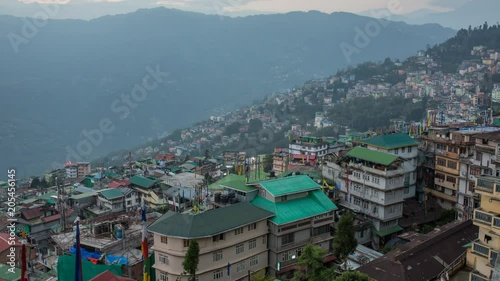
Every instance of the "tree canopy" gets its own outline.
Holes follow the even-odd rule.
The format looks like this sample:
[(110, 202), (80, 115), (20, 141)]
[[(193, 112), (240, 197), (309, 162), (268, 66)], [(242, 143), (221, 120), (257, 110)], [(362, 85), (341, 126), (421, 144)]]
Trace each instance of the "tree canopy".
[(369, 281), (369, 279), (368, 275), (355, 271), (344, 271), (342, 274), (334, 278), (333, 281)]
[(305, 246), (299, 258), (298, 264), (298, 269), (295, 273), (292, 281), (322, 281), (330, 279), (334, 274), (333, 268), (328, 268), (324, 267), (323, 262), (325, 254), (326, 256), (327, 251), (318, 246), (313, 245), (309, 245)]
[(333, 247), (334, 253), (340, 260), (344, 260), (350, 253), (354, 252), (357, 246), (357, 241), (355, 237), (354, 218), (351, 213), (347, 211), (341, 217), (339, 221), (338, 226), (337, 232), (334, 237), (333, 243)]
[(199, 245), (197, 241), (195, 240), (190, 240), (189, 246), (182, 264), (184, 269), (189, 276), (189, 281), (195, 281), (196, 279), (196, 273), (199, 262)]

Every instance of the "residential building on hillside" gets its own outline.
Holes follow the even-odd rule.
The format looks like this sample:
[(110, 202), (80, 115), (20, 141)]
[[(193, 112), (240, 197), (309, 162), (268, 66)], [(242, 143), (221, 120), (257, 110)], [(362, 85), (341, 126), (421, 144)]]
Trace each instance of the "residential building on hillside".
[(130, 177), (131, 188), (138, 192), (137, 197), (144, 197), (145, 204), (150, 208), (155, 209), (159, 209), (165, 206), (167, 202), (163, 196), (163, 192), (159, 185), (158, 180), (155, 180), (141, 176), (137, 176)]
[(290, 165), (298, 165), (315, 166), (328, 152), (329, 147), (329, 143), (321, 138), (301, 136), (300, 138), (291, 140), (289, 147), (289, 157)]
[(139, 193), (135, 190), (131, 188), (127, 187), (119, 187), (118, 190), (123, 194), (125, 199), (124, 204), (125, 211), (130, 211), (137, 210), (140, 205), (140, 198)]
[(254, 206), (248, 202), (243, 202), (226, 207), (204, 212), (197, 214), (168, 212), (155, 222), (148, 229), (154, 236), (155, 263), (153, 267), (156, 271), (157, 280), (176, 280), (184, 272), (182, 264), (191, 240), (196, 240), (199, 244), (200, 250), (198, 270), (196, 274), (199, 281), (223, 280), (229, 280), (228, 271), (229, 270), (231, 280), (242, 280), (247, 277), (249, 269), (254, 272), (264, 269), (268, 266), (268, 232), (267, 219), (273, 217), (273, 213)]
[(77, 178), (78, 178), (78, 167), (76, 163), (69, 161), (65, 163), (66, 178), (72, 179)]
[(273, 166), (272, 171), (279, 175), (287, 171), (287, 165), (289, 157), (288, 148), (276, 148), (274, 149), (273, 160)]
[(78, 178), (82, 178), (91, 173), (91, 166), (90, 162), (77, 162), (77, 176)]
[(124, 211), (125, 197), (121, 191), (117, 189), (105, 189), (97, 191), (98, 195), (97, 200), (97, 207), (103, 210), (110, 212), (120, 212)]
[(243, 169), (241, 168), (245, 166), (246, 157), (246, 153), (242, 151), (243, 152), (231, 151), (224, 151), (223, 154), (223, 158), (224, 166), (229, 169), (233, 169), (237, 172), (241, 171)]
[(474, 210), (473, 223), (479, 227), (479, 233), (476, 239), (472, 244), (467, 253), (467, 265), (474, 269), (470, 276), (470, 281), (482, 281), (497, 280), (492, 278), (493, 271), (500, 252), (500, 178), (488, 175), (479, 175), (476, 180), (475, 192), (481, 195), (481, 207)]
[(342, 158), (337, 161), (327, 161), (323, 168), (323, 177), (335, 182), (336, 190), (336, 196), (339, 200), (340, 205), (372, 219), (374, 234), (371, 239), (372, 245), (375, 249), (381, 248), (387, 240), (402, 230), (397, 221), (403, 214), (403, 207), (404, 195), (410, 193), (410, 187), (405, 182), (407, 173), (403, 168), (404, 160), (394, 155), (361, 147), (355, 147)]
[(415, 197), (416, 191), (416, 173), (418, 149), (418, 142), (406, 134), (388, 134), (386, 135), (382, 135), (366, 139), (352, 141), (357, 145), (359, 145), (368, 149), (394, 155), (400, 158), (403, 162), (401, 167), (404, 171), (404, 186), (407, 188), (403, 194), (404, 199)]
[(293, 271), (304, 246), (311, 244), (319, 246), (329, 253), (323, 261), (327, 262), (333, 259), (331, 245), (333, 235), (334, 213), (338, 208), (323, 192), (320, 186), (307, 175), (299, 175), (265, 181), (258, 183), (259, 195), (251, 202), (255, 206), (267, 210), (275, 215), (268, 220), (269, 234), (268, 238), (269, 258), (269, 273), (273, 276), (279, 276)]

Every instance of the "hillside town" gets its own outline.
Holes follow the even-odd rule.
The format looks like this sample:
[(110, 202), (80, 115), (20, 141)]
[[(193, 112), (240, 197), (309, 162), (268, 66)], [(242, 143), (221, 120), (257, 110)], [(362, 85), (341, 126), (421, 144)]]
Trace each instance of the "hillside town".
[[(30, 280), (74, 280), (76, 258), (82, 258), (83, 280), (207, 280), (290, 280), (300, 272), (303, 280), (326, 280), (308, 279), (303, 258), (313, 249), (321, 253), (322, 268), (334, 268), (333, 274), (355, 271), (368, 276), (369, 280), (464, 280), (477, 281), (500, 280), (500, 141), (500, 115), (494, 108), (500, 101), (500, 81), (492, 81), (500, 72), (500, 51), (475, 45), (470, 51), (475, 59), (462, 62), (457, 72), (452, 74), (442, 72), (440, 63), (423, 51), (404, 62), (390, 62), (393, 72), (362, 79), (349, 72), (308, 82), (302, 87), (269, 96), (261, 102), (232, 112), (214, 116), (189, 128), (176, 131), (175, 136), (126, 154), (113, 156), (96, 163), (68, 160), (64, 166), (37, 177), (0, 181), (0, 280), (20, 281), (24, 266)], [(415, 105), (428, 103), (420, 119), (408, 120), (397, 116), (382, 127), (360, 131), (336, 118), (335, 112), (351, 101), (367, 97), (375, 100), (387, 97), (400, 97)], [(355, 246), (345, 254), (339, 249), (337, 238), (344, 230), (343, 219), (350, 215)], [(193, 243), (199, 246), (198, 262), (192, 274), (183, 266)], [(396, 82), (388, 82), (388, 76), (396, 77)], [(14, 262), (9, 257), (11, 251), (16, 258)], [(26, 264), (21, 263), (21, 256), (25, 256)]]

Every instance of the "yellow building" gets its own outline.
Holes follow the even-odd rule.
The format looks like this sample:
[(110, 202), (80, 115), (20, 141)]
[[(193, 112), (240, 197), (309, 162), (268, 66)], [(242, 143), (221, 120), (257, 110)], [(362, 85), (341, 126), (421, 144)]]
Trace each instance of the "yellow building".
[(477, 176), (476, 187), (476, 193), (480, 194), (481, 198), (481, 207), (474, 211), (473, 223), (479, 227), (479, 232), (478, 239), (472, 243), (472, 247), (468, 250), (467, 257), (467, 265), (475, 269), (471, 272), (470, 281), (484, 281), (493, 280), (492, 275), (493, 271), (500, 247), (500, 178), (486, 175)]

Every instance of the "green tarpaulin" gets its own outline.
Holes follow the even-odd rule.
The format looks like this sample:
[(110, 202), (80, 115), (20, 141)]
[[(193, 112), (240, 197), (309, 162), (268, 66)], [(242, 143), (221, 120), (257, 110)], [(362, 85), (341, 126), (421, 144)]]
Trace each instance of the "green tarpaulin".
[[(101, 264), (95, 265), (91, 262), (86, 260), (82, 260), (83, 281), (87, 281), (96, 276), (107, 270), (118, 276), (122, 276), (122, 270), (120, 265), (103, 265)], [(58, 276), (58, 280), (66, 280), (70, 281), (75, 279), (75, 256), (64, 255), (58, 258), (57, 268)]]

